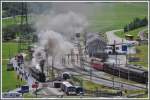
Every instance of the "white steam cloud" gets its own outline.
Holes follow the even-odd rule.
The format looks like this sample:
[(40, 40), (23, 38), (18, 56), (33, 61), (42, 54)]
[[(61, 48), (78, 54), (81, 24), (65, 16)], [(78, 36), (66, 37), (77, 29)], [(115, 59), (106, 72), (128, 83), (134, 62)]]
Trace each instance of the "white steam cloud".
[[(73, 48), (73, 44), (71, 42), (71, 37), (75, 36), (75, 33), (84, 33), (85, 29), (87, 28), (88, 24), (85, 17), (79, 14), (72, 12), (68, 12), (66, 13), (52, 14), (52, 13), (44, 15), (40, 15), (35, 18), (35, 27), (37, 31), (36, 34), (38, 37), (38, 48), (36, 48), (34, 53), (33, 54), (33, 58), (32, 60), (34, 64), (35, 64), (39, 63), (40, 59), (46, 59), (46, 52), (50, 58), (51, 55), (52, 56), (56, 56), (54, 57), (59, 58), (63, 55), (69, 53), (71, 52), (69, 51)], [(58, 59), (57, 60), (58, 63)]]
[(37, 20), (36, 20), (37, 22), (35, 24), (35, 29), (36, 27), (37, 31), (46, 30), (52, 30), (56, 32), (61, 34), (62, 35), (66, 38), (71, 38), (69, 37), (76, 33), (83, 32), (84, 32), (84, 31), (86, 28), (88, 24), (85, 17), (79, 14), (77, 14), (72, 12), (68, 12), (66, 13), (58, 14), (50, 13), (50, 15), (44, 15), (46, 14), (38, 16)]

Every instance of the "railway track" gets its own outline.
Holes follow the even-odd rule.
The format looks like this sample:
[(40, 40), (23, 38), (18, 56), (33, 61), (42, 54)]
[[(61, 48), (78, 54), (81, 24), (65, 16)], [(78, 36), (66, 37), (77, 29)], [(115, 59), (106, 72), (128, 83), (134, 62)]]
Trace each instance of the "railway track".
[[(84, 79), (88, 79), (88, 77), (90, 77), (89, 71), (87, 70), (85, 70), (81, 68), (76, 66), (77, 67), (71, 68), (66, 68), (68, 67), (65, 68), (64, 66), (64, 69), (61, 69), (54, 67), (54, 69), (59, 71), (60, 72), (68, 71), (69, 72), (73, 73), (77, 75), (78, 73), (78, 75), (82, 75)], [(101, 77), (93, 73), (92, 76), (93, 78), (102, 80), (103, 81), (116, 84), (122, 84), (124, 86), (125, 85), (127, 87), (133, 87), (135, 89), (146, 89), (146, 86), (142, 86), (144, 85), (140, 86), (131, 84), (122, 82), (115, 81), (108, 79), (107, 79), (103, 77)], [(115, 87), (118, 89), (119, 88), (123, 88), (122, 87), (119, 86), (121, 85)], [(105, 84), (103, 84), (109, 87), (114, 87), (106, 84)], [(124, 88), (124, 89), (128, 89), (126, 88)], [(95, 82), (98, 83), (100, 82)], [(100, 83), (102, 84), (101, 81)]]
[[(146, 89), (146, 86), (140, 86), (127, 83), (115, 81), (108, 79), (107, 79), (103, 77), (101, 77), (93, 73), (92, 76), (93, 79), (96, 79), (91, 81), (95, 82), (99, 84), (102, 84), (109, 87), (114, 87), (112, 85), (113, 83), (116, 84), (115, 88), (120, 88), (120, 85), (118, 84), (122, 84), (126, 86), (127, 87), (123, 89), (131, 89), (129, 88), (134, 89)], [(62, 72), (63, 72), (67, 71), (73, 74), (80, 75), (82, 75), (84, 79), (89, 79), (90, 75), (89, 70), (86, 70), (78, 66), (73, 66), (73, 68), (70, 68), (67, 66), (60, 67), (63, 69), (59, 69), (61, 68), (59, 67), (54, 66), (54, 69), (58, 71), (59, 75), (61, 71)], [(105, 84), (106, 83), (108, 84)]]

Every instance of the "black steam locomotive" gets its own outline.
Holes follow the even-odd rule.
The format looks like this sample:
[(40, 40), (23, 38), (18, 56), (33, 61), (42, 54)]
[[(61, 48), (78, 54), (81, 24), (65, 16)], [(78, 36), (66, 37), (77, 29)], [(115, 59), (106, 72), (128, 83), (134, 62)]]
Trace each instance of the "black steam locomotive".
[(121, 76), (120, 77), (128, 79), (134, 81), (141, 83), (143, 83), (147, 84), (148, 80), (148, 71), (145, 70), (140, 68), (135, 67), (131, 65), (126, 66), (128, 67), (123, 67), (117, 66), (116, 68), (116, 65), (105, 63), (103, 69), (104, 72), (117, 76)]
[(41, 82), (45, 82), (46, 81), (46, 77), (45, 74), (34, 67), (30, 67), (29, 69), (32, 76), (34, 78), (38, 81)]

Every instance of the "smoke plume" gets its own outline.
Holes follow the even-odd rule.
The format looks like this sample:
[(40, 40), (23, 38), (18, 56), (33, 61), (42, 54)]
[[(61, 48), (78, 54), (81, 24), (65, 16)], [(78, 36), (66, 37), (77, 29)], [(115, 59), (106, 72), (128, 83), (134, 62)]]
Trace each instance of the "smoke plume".
[(75, 36), (76, 33), (84, 33), (84, 32), (88, 25), (88, 23), (85, 17), (86, 16), (80, 15), (82, 14), (75, 13), (71, 11), (63, 13), (57, 13), (56, 15), (55, 11), (51, 11), (50, 13), (38, 15), (39, 16), (34, 17), (35, 23), (34, 21), (34, 26), (36, 30), (36, 33), (35, 33), (38, 37), (38, 46), (33, 54), (33, 58), (32, 60), (35, 64), (39, 63), (39, 59), (47, 59), (46, 56), (47, 55), (49, 56), (47, 57), (55, 56), (55, 58), (58, 58), (56, 62), (60, 61), (61, 56), (62, 56), (71, 52), (70, 51), (73, 47), (74, 46), (71, 41), (71, 38)]

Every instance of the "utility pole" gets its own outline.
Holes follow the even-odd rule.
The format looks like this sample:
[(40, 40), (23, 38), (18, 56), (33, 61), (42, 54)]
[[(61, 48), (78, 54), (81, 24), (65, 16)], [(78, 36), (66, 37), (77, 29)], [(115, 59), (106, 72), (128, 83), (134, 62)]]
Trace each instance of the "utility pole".
[(10, 47), (9, 48), (9, 61), (11, 58)]
[(114, 46), (113, 50), (114, 48), (114, 52), (116, 59), (116, 64), (113, 64), (113, 89), (114, 87), (114, 83), (115, 77), (114, 76), (115, 72), (114, 74), (115, 67), (119, 67), (117, 65), (117, 58), (116, 45), (116, 41), (114, 39)]
[(92, 81), (92, 68), (90, 66), (90, 81)]
[(114, 88), (114, 69), (115, 65), (114, 67), (115, 64), (113, 62), (113, 90)]
[(68, 54), (67, 53), (68, 59), (68, 65), (70, 60), (70, 55)]
[[(90, 80), (92, 80), (92, 67), (91, 65), (90, 70)], [(91, 64), (92, 66), (93, 63), (93, 59), (92, 58)], [(92, 51), (92, 56), (93, 58), (93, 49)]]
[(49, 71), (48, 58), (48, 49), (45, 50), (46, 54), (46, 62), (47, 72), (47, 76), (49, 76)]
[(54, 62), (55, 56), (53, 54), (52, 59), (52, 68), (51, 72), (52, 70), (51, 75), (53, 81), (54, 78), (54, 71), (53, 66), (54, 68)]
[(75, 64), (75, 55), (73, 49), (71, 51), (71, 62), (74, 66)]
[(80, 63), (80, 67), (84, 69), (83, 62), (83, 57), (81, 45), (79, 42), (79, 51)]
[(78, 54), (76, 54), (77, 60), (77, 65), (78, 63)]
[(22, 52), (22, 50), (26, 50), (28, 49), (24, 47), (24, 43), (25, 45), (27, 40), (28, 42), (27, 41), (29, 47), (30, 39), (29, 35), (28, 22), (28, 14), (27, 3), (26, 2), (22, 2), (21, 5), (22, 6), (21, 11), (21, 21), (20, 26), (23, 33), (19, 33), (18, 49), (18, 53)]
[(129, 80), (129, 71), (128, 60), (128, 53), (126, 53), (126, 67), (128, 67), (128, 82)]
[[(120, 65), (120, 60), (118, 60), (119, 62), (118, 67), (119, 65), (119, 82), (120, 80), (120, 67), (121, 63)], [(120, 83), (120, 87), (122, 91), (122, 83)]]
[(83, 63), (83, 59), (84, 61), (83, 56), (81, 44), (80, 41), (81, 43), (80, 39), (81, 35), (80, 37), (81, 34), (80, 33), (76, 33), (76, 36), (78, 40), (78, 48), (80, 61), (80, 67), (84, 69), (85, 69)]

